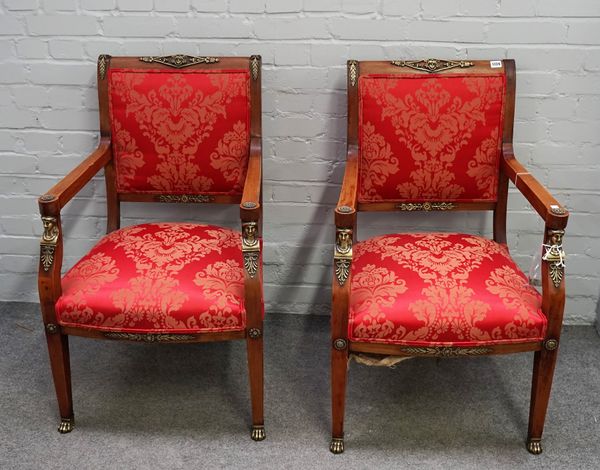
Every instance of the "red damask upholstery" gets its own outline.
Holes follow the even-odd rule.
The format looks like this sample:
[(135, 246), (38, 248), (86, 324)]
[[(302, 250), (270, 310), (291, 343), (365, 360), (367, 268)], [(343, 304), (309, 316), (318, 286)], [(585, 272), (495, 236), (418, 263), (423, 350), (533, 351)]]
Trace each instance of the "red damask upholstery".
[(478, 236), (459, 234), (423, 233), (385, 235), (357, 243), (354, 248), (349, 317), (349, 338), (357, 341), (422, 346), (458, 346), (502, 344), (527, 340), (539, 341), (544, 339), (547, 321), (541, 310), (541, 297), (510, 257), (506, 246)]
[(475, 74), (423, 75), (382, 74), (361, 76), (359, 83), (359, 145), (360, 151), (359, 202), (396, 201), (421, 202), (432, 201), (481, 202), (496, 201), (498, 165), (501, 147), (505, 84), (504, 73), (479, 75)]
[(198, 70), (184, 71), (111, 68), (109, 72), (109, 103), (118, 191), (138, 193), (205, 194), (241, 194), (246, 174), (250, 135), (249, 70)]
[(116, 231), (101, 239), (92, 250), (67, 272), (62, 281), (63, 292), (56, 304), (57, 319), (61, 325), (109, 331), (113, 330), (139, 333), (158, 332), (179, 332), (192, 333), (243, 330), (246, 324), (246, 314), (244, 306), (244, 277), (240, 233), (229, 229), (207, 225), (175, 223), (137, 225)]

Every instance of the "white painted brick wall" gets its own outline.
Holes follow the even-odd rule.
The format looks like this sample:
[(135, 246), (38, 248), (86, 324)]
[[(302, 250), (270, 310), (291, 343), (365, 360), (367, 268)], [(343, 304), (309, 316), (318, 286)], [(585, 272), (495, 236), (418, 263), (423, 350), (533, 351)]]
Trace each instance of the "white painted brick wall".
[[(566, 322), (592, 324), (596, 315), (600, 283), (600, 0), (169, 0), (0, 0), (0, 270), (0, 300), (37, 301), (36, 272), (40, 227), (36, 199), (96, 146), (98, 122), (95, 83), (95, 62), (98, 54), (129, 55), (182, 53), (220, 55), (263, 55), (265, 238), (265, 291), (269, 312), (329, 313), (331, 274), (332, 210), (337, 199), (345, 155), (345, 62), (348, 58), (365, 59), (426, 58), (517, 59), (518, 76), (515, 140), (519, 157), (573, 212), (564, 245), (568, 253)], [(98, 175), (64, 211), (67, 267), (88, 250), (105, 229), (104, 180)], [(361, 237), (397, 230), (453, 229), (490, 235), (491, 216), (475, 214), (361, 215)], [(511, 190), (509, 209), (510, 245), (517, 260), (528, 271), (531, 255), (540, 245), (542, 224), (519, 194)], [(123, 204), (124, 224), (177, 218), (238, 226), (237, 209), (199, 211), (197, 207)]]

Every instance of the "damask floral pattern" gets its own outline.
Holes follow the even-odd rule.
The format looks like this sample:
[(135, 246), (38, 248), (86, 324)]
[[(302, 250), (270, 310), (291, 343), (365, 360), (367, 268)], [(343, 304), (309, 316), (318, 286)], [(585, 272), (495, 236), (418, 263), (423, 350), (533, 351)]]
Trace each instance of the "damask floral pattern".
[(388, 177), (398, 171), (398, 160), (392, 153), (390, 144), (386, 142), (385, 137), (375, 132), (375, 126), (368, 122), (363, 125), (361, 156), (360, 179), (362, 183), (361, 189), (363, 193), (376, 197), (377, 195), (377, 188), (385, 183)]
[(216, 150), (210, 155), (211, 166), (220, 172), (226, 181), (233, 183), (233, 188), (237, 191), (242, 191), (245, 175), (245, 169), (247, 165), (248, 153), (247, 143), (248, 137), (246, 126), (242, 121), (238, 121), (234, 126), (233, 131), (227, 132), (222, 139), (218, 142)]
[[(109, 100), (117, 174), (117, 189), (122, 192), (239, 194), (245, 173), (249, 146), (249, 71), (176, 71), (111, 69), (109, 73)], [(227, 162), (222, 165), (215, 163), (223, 152)]]
[[(450, 76), (436, 77), (381, 75), (361, 77), (359, 84), (359, 117), (360, 169), (359, 202), (391, 201), (495, 201), (498, 163), (500, 149), (504, 85), (504, 75), (468, 76), (454, 74)], [(385, 172), (371, 170), (374, 135), (378, 136), (378, 147), (386, 150), (376, 161), (377, 168), (386, 168)]]
[(525, 276), (510, 257), (507, 247), (486, 238), (461, 234), (424, 233), (387, 235), (377, 237), (355, 244), (352, 268), (349, 331), (350, 338), (361, 341), (414, 345), (467, 345), (496, 344), (543, 339), (547, 321), (541, 310), (541, 298), (538, 292), (529, 285)]
[(496, 199), (497, 187), (497, 179), (498, 165), (497, 152), (498, 132), (496, 129), (489, 138), (482, 141), (475, 154), (474, 159), (469, 162), (468, 167), (467, 174), (476, 180), (477, 188), (482, 191), (483, 197), (492, 199)]
[(62, 283), (63, 292), (56, 305), (57, 316), (60, 324), (96, 329), (125, 331), (141, 333), (162, 331), (175, 332), (194, 332), (240, 330), (245, 328), (244, 290), (241, 245), (241, 234), (228, 229), (206, 225), (166, 223), (137, 225), (116, 231), (106, 236), (64, 276)]

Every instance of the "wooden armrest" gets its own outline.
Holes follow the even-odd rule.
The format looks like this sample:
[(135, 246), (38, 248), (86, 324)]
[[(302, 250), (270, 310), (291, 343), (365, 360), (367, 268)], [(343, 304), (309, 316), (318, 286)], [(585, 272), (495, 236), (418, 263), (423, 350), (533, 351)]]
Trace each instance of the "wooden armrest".
[(102, 138), (97, 149), (92, 153), (82, 162), (70, 172), (60, 181), (56, 184), (45, 194), (39, 198), (40, 212), (44, 215), (51, 215), (45, 213), (45, 208), (49, 203), (58, 204), (58, 210), (65, 206), (73, 197), (78, 192), (90, 181), (92, 177), (96, 174), (109, 162), (112, 157), (110, 139), (106, 138)]
[(242, 196), (242, 200), (240, 204), (240, 215), (243, 222), (256, 221), (260, 218), (261, 202), (262, 170), (262, 142), (260, 137), (252, 137), (250, 145), (250, 151), (246, 177)]
[(358, 172), (359, 168), (358, 161), (358, 149), (356, 145), (349, 145), (348, 147), (345, 171), (339, 198), (335, 213), (335, 220), (336, 226), (348, 228), (354, 225), (357, 209), (358, 177)]
[(530, 174), (527, 170), (516, 158), (511, 148), (503, 148), (503, 157), (501, 160), (501, 169), (515, 185), (545, 222), (547, 227), (553, 229), (565, 229), (568, 219), (568, 212), (533, 175)]

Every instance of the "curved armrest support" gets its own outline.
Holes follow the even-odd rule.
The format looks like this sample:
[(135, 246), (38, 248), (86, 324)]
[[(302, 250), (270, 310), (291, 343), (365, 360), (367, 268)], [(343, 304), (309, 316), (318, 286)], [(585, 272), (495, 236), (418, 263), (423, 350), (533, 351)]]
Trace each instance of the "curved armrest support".
[(39, 198), (40, 211), (42, 215), (45, 215), (45, 209), (49, 202), (55, 199), (58, 201), (59, 209), (61, 209), (92, 179), (112, 158), (111, 145), (110, 138), (101, 138), (98, 148), (54, 186), (45, 194)]
[(511, 147), (506, 145), (503, 149), (503, 157), (501, 160), (501, 169), (508, 177), (529, 202), (536, 211), (545, 222), (548, 227), (554, 229), (565, 229), (568, 219), (568, 212), (550, 193), (542, 184), (538, 182), (516, 158)]
[(263, 300), (262, 287), (262, 198), (261, 190), (262, 186), (262, 143), (260, 137), (251, 137), (250, 151), (247, 171), (242, 198), (240, 205), (240, 214), (242, 225), (242, 251), (244, 267), (244, 281), (245, 303), (247, 314), (247, 331), (262, 329)]
[(568, 221), (568, 211), (562, 206), (558, 202), (541, 183), (536, 180), (516, 158), (511, 145), (505, 145), (503, 149), (503, 157), (501, 161), (501, 169), (515, 185), (545, 222), (543, 246), (542, 281), (542, 310), (548, 319), (547, 338), (558, 340), (560, 336), (565, 300), (565, 291), (564, 268), (565, 254), (562, 247), (564, 231)]
[(352, 246), (354, 241), (356, 224), (359, 167), (358, 162), (358, 149), (356, 145), (348, 145), (347, 158), (343, 182), (335, 214), (336, 236), (335, 240), (333, 262), (333, 276), (331, 329), (332, 341), (345, 340), (347, 345), (348, 327), (348, 312), (349, 308), (352, 261)]
[(40, 254), (38, 284), (43, 317), (45, 324), (56, 324), (54, 305), (61, 294), (61, 271), (63, 255), (63, 241), (60, 211), (94, 175), (108, 163), (112, 157), (109, 138), (102, 138), (99, 147), (80, 164), (45, 194), (38, 199), (43, 226), (43, 231), (40, 243)]

